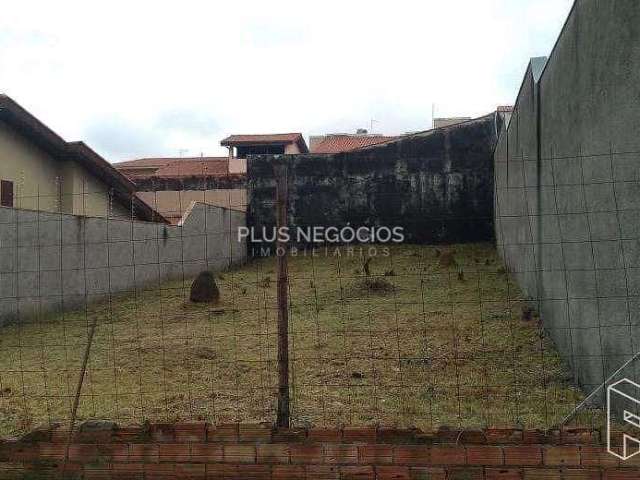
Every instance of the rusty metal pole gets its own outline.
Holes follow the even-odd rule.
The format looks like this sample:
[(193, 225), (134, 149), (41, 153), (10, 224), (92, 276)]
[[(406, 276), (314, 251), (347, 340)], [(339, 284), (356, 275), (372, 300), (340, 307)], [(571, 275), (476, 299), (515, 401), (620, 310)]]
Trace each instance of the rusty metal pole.
[[(278, 324), (278, 369), (279, 385), (278, 396), (277, 427), (288, 428), (290, 424), (289, 366), (289, 342), (288, 338), (289, 328), (288, 295), (288, 249), (287, 242), (282, 241), (279, 234), (276, 241), (277, 250), (277, 269), (278, 273), (277, 284)], [(281, 228), (288, 226), (287, 214), (288, 190), (287, 165), (283, 163), (276, 163), (274, 169), (276, 184), (276, 225), (279, 233)]]

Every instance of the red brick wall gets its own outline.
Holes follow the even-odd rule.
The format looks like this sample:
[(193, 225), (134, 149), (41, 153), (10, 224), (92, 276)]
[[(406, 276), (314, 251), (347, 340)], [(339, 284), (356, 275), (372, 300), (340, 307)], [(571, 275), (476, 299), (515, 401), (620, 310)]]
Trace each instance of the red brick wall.
[(60, 478), (63, 468), (69, 478), (98, 479), (172, 479), (279, 480), (294, 479), (317, 480), (330, 479), (427, 480), (640, 480), (640, 459), (621, 463), (602, 447), (599, 432), (585, 429), (554, 430), (549, 432), (512, 430), (459, 431), (443, 430), (430, 434), (417, 431), (376, 428), (312, 429), (273, 430), (266, 425), (161, 424), (121, 428), (113, 424), (84, 424), (75, 435), (65, 463), (67, 433), (59, 428), (36, 431), (19, 440), (0, 441), (0, 479)]

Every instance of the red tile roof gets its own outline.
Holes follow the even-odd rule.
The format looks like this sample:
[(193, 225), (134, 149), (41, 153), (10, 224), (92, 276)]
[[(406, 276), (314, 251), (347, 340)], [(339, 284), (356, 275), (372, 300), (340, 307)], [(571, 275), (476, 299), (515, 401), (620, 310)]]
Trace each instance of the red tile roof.
[(114, 164), (114, 168), (121, 169), (124, 167), (132, 168), (158, 168), (167, 164), (176, 159), (172, 158), (142, 158), (144, 159), (139, 159), (121, 162)]
[(378, 144), (397, 139), (397, 136), (369, 135), (353, 135), (347, 134), (343, 135), (337, 134), (332, 134), (317, 142), (311, 144), (311, 153), (319, 153), (326, 154), (346, 152), (369, 146)]
[(172, 161), (156, 171), (155, 175), (161, 177), (178, 177), (201, 176), (223, 176), (228, 174), (228, 157), (207, 157), (196, 159), (182, 159)]
[[(191, 157), (187, 158), (148, 158), (123, 162), (115, 164), (115, 168), (122, 171), (132, 178), (137, 179), (144, 177), (173, 178), (183, 178), (197, 176), (225, 176), (229, 174), (228, 169), (228, 157)], [(148, 170), (157, 166), (157, 169), (151, 173)], [(140, 173), (135, 172), (140, 168)]]

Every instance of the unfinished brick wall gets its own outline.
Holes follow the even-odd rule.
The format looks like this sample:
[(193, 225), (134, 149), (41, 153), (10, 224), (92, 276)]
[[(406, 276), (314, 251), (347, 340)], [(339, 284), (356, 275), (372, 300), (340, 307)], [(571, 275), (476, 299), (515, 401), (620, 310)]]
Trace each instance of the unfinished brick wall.
[[(216, 427), (202, 423), (167, 425), (161, 424), (121, 428), (113, 424), (86, 424), (74, 435), (65, 469), (68, 478), (99, 479), (225, 479), (229, 480), (266, 479), (304, 479), (311, 480), (332, 479), (511, 480), (628, 480), (640, 478), (640, 460), (620, 462), (602, 447), (599, 432), (585, 429), (571, 429), (546, 432), (508, 429), (503, 430), (467, 431), (443, 430), (429, 434), (420, 432), (385, 428), (366, 428), (274, 430), (268, 425), (222, 425)], [(36, 431), (20, 440), (8, 440), (0, 443), (0, 478), (60, 478), (66, 452), (67, 432), (59, 428)]]

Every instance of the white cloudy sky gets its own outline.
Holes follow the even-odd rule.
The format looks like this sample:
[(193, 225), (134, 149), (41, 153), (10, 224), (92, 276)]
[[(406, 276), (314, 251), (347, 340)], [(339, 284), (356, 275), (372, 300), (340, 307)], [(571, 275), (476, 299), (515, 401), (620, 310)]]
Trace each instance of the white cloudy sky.
[(111, 161), (146, 156), (177, 156), (182, 149), (189, 149), (186, 155), (223, 154), (218, 141), (230, 133), (260, 133), (302, 131), (305, 135), (367, 128), (373, 118), (375, 131), (391, 134), (430, 128), (432, 103), (436, 103), (436, 116), (478, 116), (492, 111), (496, 105), (513, 103), (529, 57), (549, 53), (570, 8), (572, 0), (348, 0), (119, 1), (36, 1), (24, 0), (4, 3), (0, 17), (0, 92), (7, 93), (65, 138), (85, 141)]

